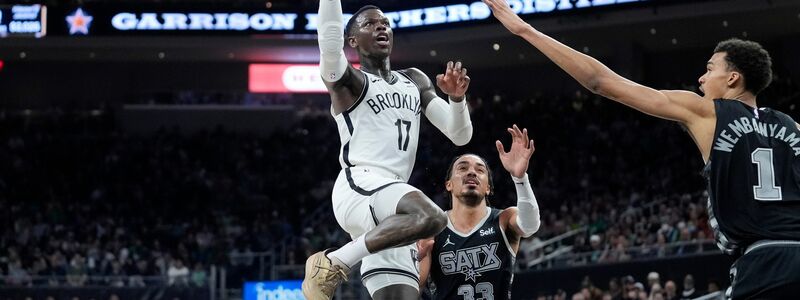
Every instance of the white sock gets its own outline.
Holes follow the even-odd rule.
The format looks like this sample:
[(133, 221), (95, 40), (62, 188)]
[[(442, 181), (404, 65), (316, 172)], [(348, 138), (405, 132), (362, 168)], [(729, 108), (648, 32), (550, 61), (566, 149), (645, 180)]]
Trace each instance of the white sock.
[(356, 264), (362, 259), (370, 254), (366, 246), (365, 239), (365, 233), (349, 243), (334, 251), (328, 253), (327, 257), (331, 259), (332, 263), (346, 267), (349, 269)]

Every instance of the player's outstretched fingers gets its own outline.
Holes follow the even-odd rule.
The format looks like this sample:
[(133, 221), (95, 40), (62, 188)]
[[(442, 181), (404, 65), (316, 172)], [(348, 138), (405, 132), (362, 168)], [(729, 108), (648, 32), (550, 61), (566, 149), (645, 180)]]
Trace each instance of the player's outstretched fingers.
[(462, 69), (464, 68), (460, 69), (459, 68), (458, 77), (458, 81), (459, 85), (463, 84), (465, 80), (466, 75), (465, 70), (467, 69)]
[(501, 155), (506, 153), (503, 145), (501, 141), (497, 140), (496, 142), (496, 146), (498, 153), (502, 154)]

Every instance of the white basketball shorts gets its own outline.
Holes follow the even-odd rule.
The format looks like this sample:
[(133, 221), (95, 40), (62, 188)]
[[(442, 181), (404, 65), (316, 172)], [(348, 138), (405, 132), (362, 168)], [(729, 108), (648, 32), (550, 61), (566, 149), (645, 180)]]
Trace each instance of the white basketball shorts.
[[(353, 238), (357, 237), (374, 228), (383, 220), (396, 214), (396, 208), (401, 198), (408, 193), (421, 192), (417, 189), (403, 181), (400, 177), (380, 168), (368, 167), (352, 167), (341, 170), (336, 180), (332, 194), (332, 204), (335, 217), (340, 226)], [(374, 253), (364, 258), (361, 265), (361, 273), (362, 281), (372, 296), (375, 291), (388, 286), (399, 284), (407, 284), (419, 290), (419, 275), (416, 243), (409, 245), (388, 249)]]

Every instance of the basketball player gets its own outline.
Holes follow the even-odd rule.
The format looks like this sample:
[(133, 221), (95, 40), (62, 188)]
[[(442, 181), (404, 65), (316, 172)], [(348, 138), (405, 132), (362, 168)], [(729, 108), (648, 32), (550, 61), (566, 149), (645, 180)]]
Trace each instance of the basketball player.
[(501, 210), (489, 207), (487, 197), (493, 192), (492, 175), (485, 159), (473, 154), (467, 154), (456, 157), (448, 170), (445, 185), (450, 196), (452, 209), (447, 211), (448, 219), (447, 227), (435, 237), (431, 255), (421, 253), (420, 272), (423, 285), (427, 276), (431, 274), (430, 287), (434, 299), (509, 299), (515, 258), (522, 237), (528, 237), (537, 231), (540, 225), (539, 209), (526, 173), (529, 161), (535, 149), (525, 129), (521, 130), (515, 125), (508, 130), (512, 137), (511, 149), (507, 153), (500, 141), (495, 142), (503, 166), (511, 175), (517, 189), (517, 206)]
[[(319, 44), (321, 52), (320, 68), (322, 77), (331, 96), (331, 112), (337, 123), (342, 146), (340, 156), (341, 170), (332, 193), (332, 203), (337, 223), (354, 238), (352, 242), (334, 251), (326, 250), (308, 257), (302, 289), (307, 300), (330, 299), (340, 283), (346, 279), (351, 267), (361, 261), (362, 280), (373, 299), (418, 299), (419, 276), (416, 264), (416, 240), (436, 235), (447, 225), (445, 213), (420, 191), (406, 183), (414, 166), (422, 114), (456, 145), (464, 145), (472, 138), (472, 127), (465, 99), (470, 80), (460, 62), (447, 64), (447, 72), (437, 76), (437, 85), (450, 99), (449, 103), (438, 97), (431, 81), (424, 73), (415, 68), (392, 71), (389, 58), (393, 44), (393, 34), (388, 18), (376, 6), (365, 6), (356, 12), (345, 27), (342, 23), (343, 16), (340, 0), (321, 0), (319, 10)], [(356, 69), (347, 62), (343, 49), (344, 41), (359, 54), (361, 69)]]
[(572, 49), (538, 31), (514, 14), (505, 0), (483, 0), (492, 10), (497, 19), (511, 32), (525, 39), (590, 91), (656, 117), (676, 121), (685, 126), (696, 144), (705, 163), (704, 173), (709, 182), (709, 218), (718, 245), (724, 252), (739, 257), (731, 268), (732, 287), (727, 292), (735, 299), (760, 298), (777, 299), (796, 298), (800, 293), (800, 202), (800, 131), (796, 122), (789, 116), (773, 109), (757, 106), (756, 96), (770, 84), (772, 76), (770, 55), (758, 43), (734, 39), (719, 42), (706, 65), (707, 72), (699, 78), (701, 95), (689, 91), (657, 90), (638, 84), (620, 76), (593, 58)]

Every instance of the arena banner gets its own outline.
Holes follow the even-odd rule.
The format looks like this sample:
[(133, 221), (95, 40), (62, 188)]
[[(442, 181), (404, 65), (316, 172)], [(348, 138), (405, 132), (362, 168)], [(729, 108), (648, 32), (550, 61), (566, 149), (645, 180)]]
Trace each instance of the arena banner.
[(275, 281), (253, 282), (246, 282), (242, 291), (243, 300), (270, 300), (275, 299), (298, 300), (305, 299), (301, 291), (302, 280), (288, 280), (284, 281)]
[(45, 36), (47, 28), (47, 6), (36, 4), (29, 4), (27, 5), (0, 5), (0, 37), (33, 37), (37, 38)]
[[(320, 76), (319, 65), (315, 64), (250, 64), (248, 72), (249, 77), (248, 80), (249, 91), (253, 93), (327, 93), (327, 90)], [(360, 68), (360, 64), (355, 64), (354, 68)]]
[[(67, 7), (60, 7), (57, 12), (52, 12), (53, 20), (49, 23), (51, 35), (96, 36), (134, 35), (228, 35), (279, 34), (302, 34), (315, 33), (318, 19), (316, 11), (296, 12), (284, 12), (261, 8), (246, 9), (204, 8), (200, 5), (189, 7), (185, 5), (173, 7), (163, 5), (155, 6), (149, 5), (126, 6), (116, 5), (88, 4), (83, 6)], [(447, 5), (394, 10), (386, 10), (385, 13), (394, 29), (404, 30), (432, 28), (445, 25), (467, 24), (485, 21), (491, 17), (491, 10), (482, 1), (468, 1)], [(547, 14), (625, 5), (650, 1), (648, 0), (509, 0), (512, 9), (521, 15)], [(345, 22), (352, 15), (344, 14)]]

